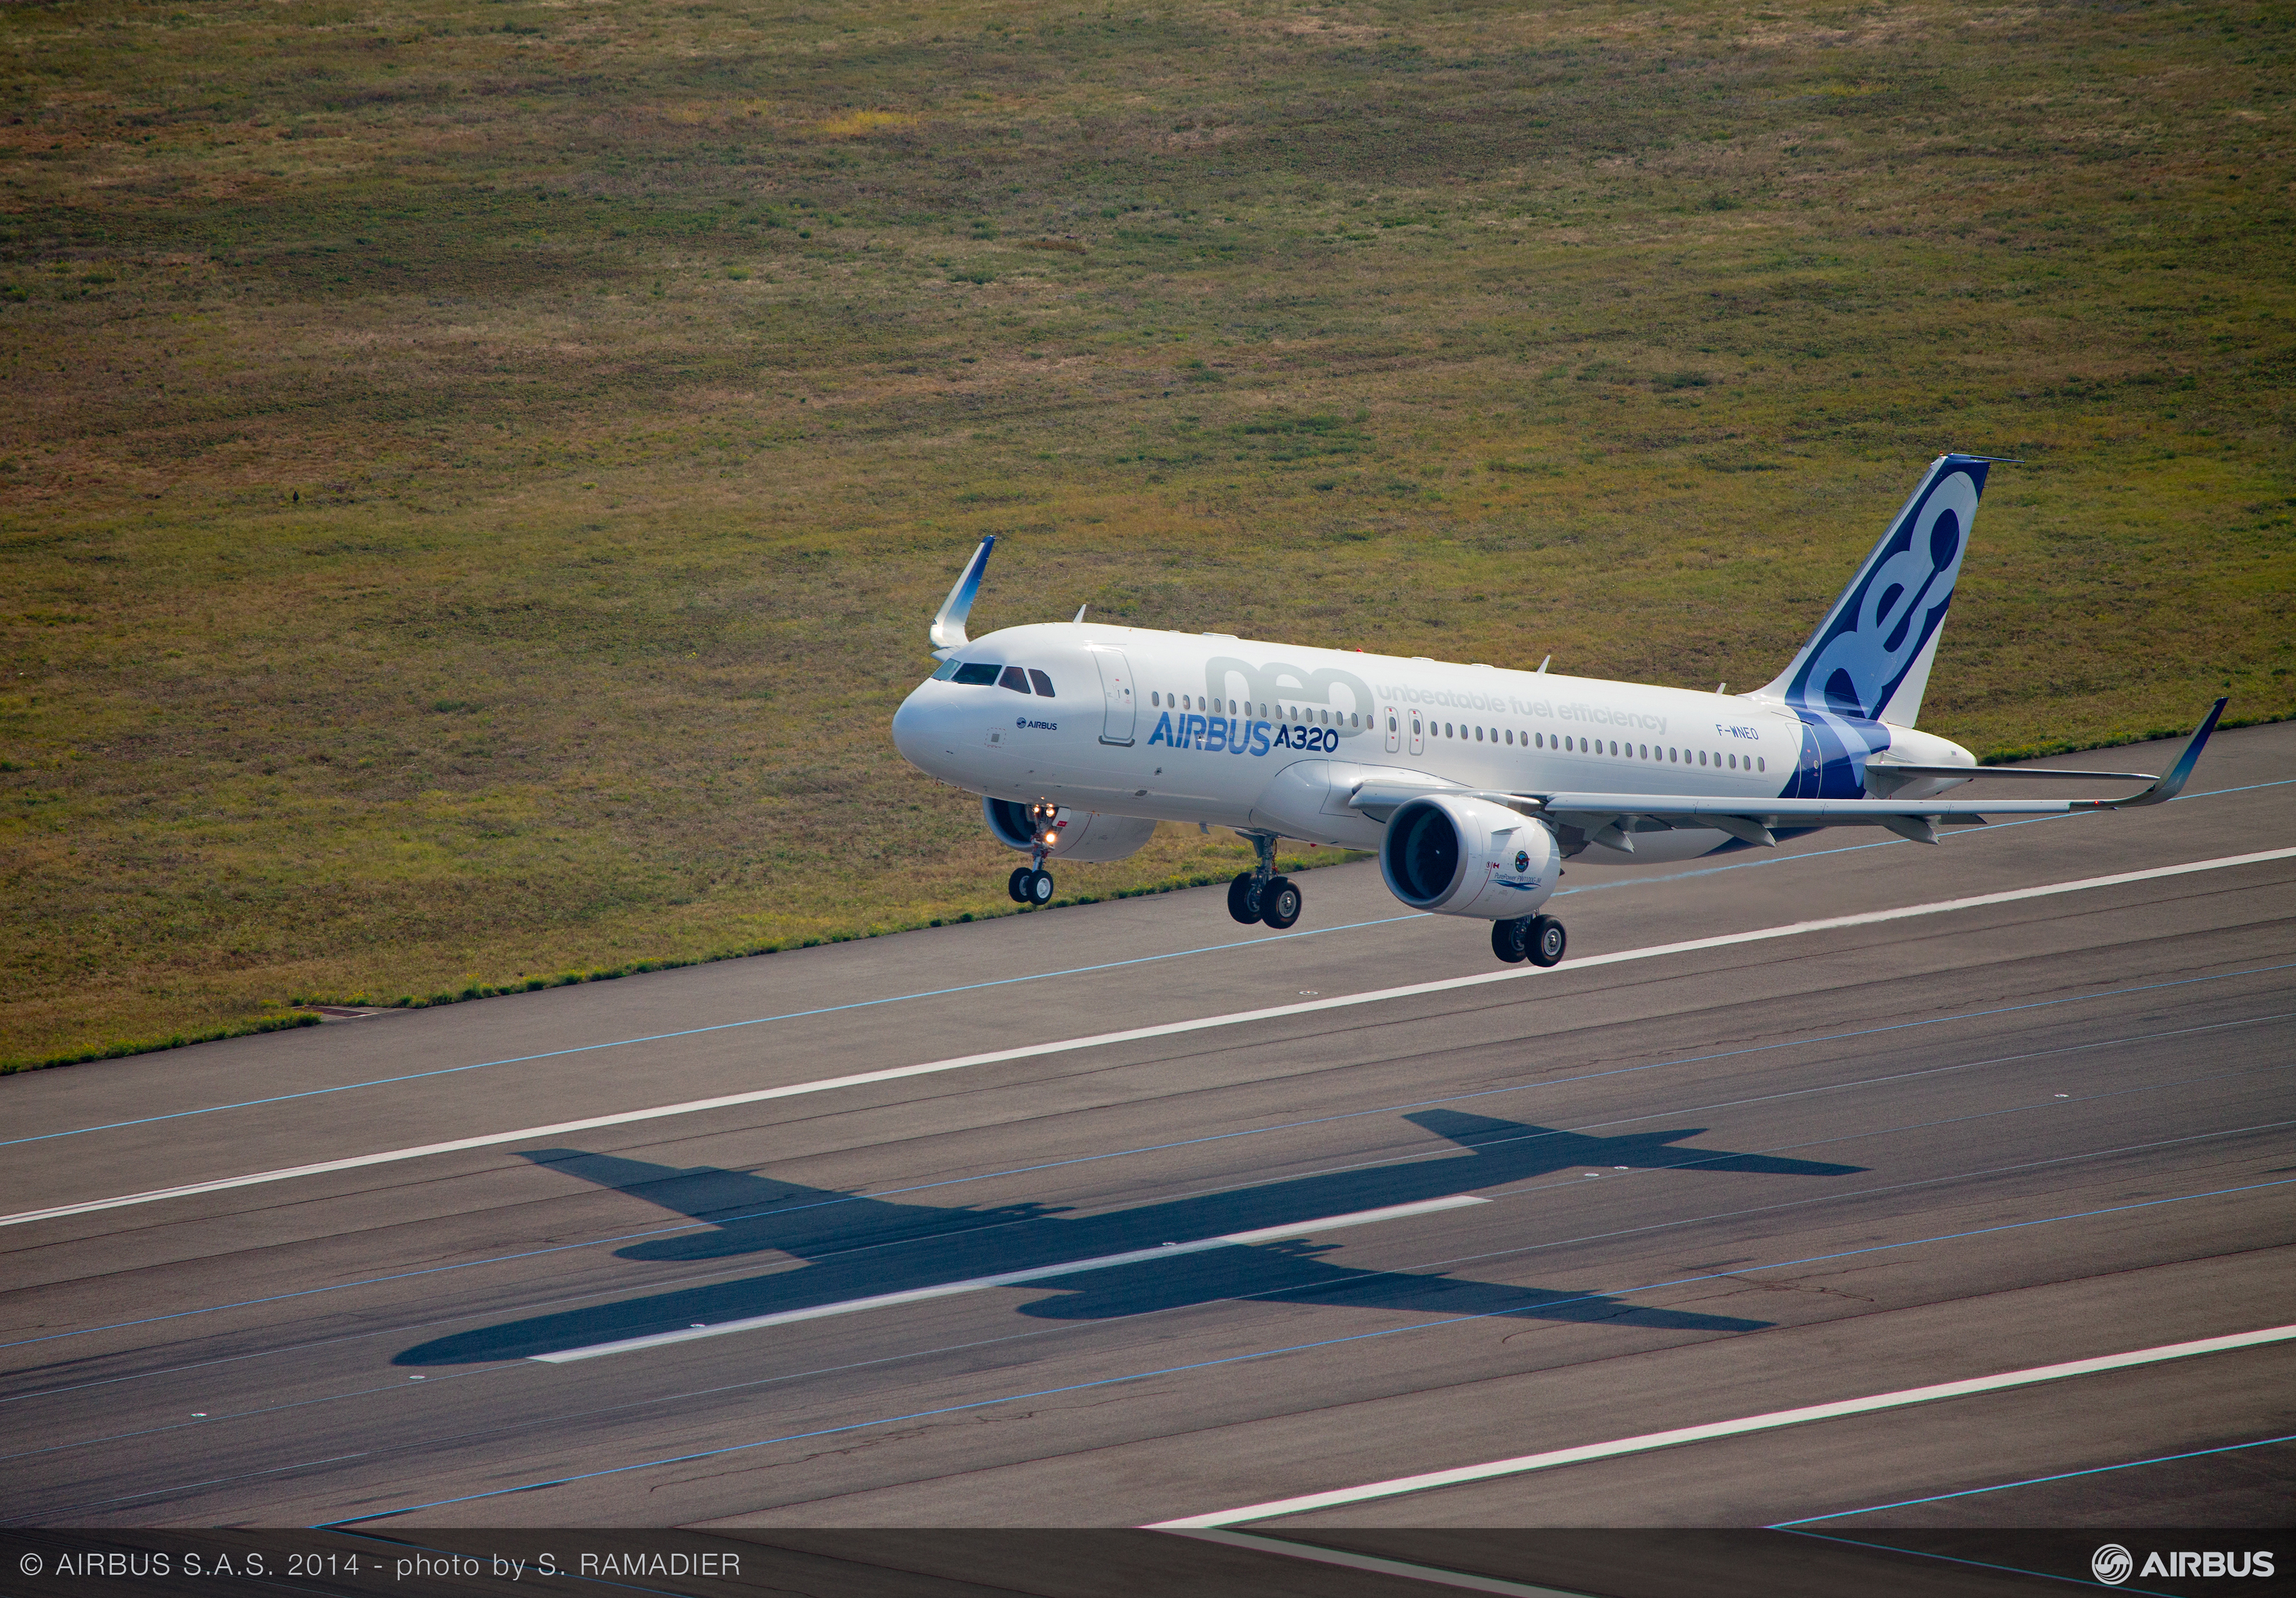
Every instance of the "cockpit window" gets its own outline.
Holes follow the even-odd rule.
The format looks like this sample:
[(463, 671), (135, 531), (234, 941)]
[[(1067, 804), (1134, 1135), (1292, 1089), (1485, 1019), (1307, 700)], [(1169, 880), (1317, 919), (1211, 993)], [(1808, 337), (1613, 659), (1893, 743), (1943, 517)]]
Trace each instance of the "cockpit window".
[(1001, 667), (995, 663), (986, 662), (971, 662), (961, 665), (954, 676), (954, 681), (960, 684), (980, 685), (994, 684), (997, 680)]
[(1024, 668), (1015, 666), (1005, 668), (998, 680), (1000, 685), (1007, 689), (1025, 694), (1031, 692)]
[(931, 681), (946, 681), (955, 676), (961, 668), (962, 663), (953, 659), (942, 662), (931, 675)]
[(1029, 668), (1029, 676), (1038, 696), (1048, 698), (1055, 697), (1051, 679), (1046, 672), (1036, 668)]

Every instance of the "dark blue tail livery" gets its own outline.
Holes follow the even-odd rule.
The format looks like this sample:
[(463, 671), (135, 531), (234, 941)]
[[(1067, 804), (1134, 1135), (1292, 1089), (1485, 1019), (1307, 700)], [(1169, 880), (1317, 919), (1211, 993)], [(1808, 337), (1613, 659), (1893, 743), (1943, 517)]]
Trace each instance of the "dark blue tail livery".
[(1949, 454), (1938, 458), (1847, 588), (1785, 671), (1757, 697), (1775, 697), (1797, 709), (1913, 726), (1989, 465), (1987, 458)]

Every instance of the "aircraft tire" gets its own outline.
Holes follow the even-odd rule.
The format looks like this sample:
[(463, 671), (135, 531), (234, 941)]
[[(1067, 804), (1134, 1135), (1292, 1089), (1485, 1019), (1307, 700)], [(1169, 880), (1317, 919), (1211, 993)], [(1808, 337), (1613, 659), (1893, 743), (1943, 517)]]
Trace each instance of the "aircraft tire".
[(1493, 952), (1501, 961), (1507, 963), (1520, 963), (1527, 957), (1526, 945), (1529, 926), (1529, 919), (1497, 919), (1491, 925), (1491, 942)]
[(1027, 873), (1027, 880), (1023, 886), (1023, 902), (1035, 906), (1041, 906), (1050, 902), (1055, 890), (1054, 880), (1050, 873), (1039, 868)]
[(1303, 907), (1303, 898), (1300, 889), (1288, 878), (1278, 876), (1269, 881), (1261, 892), (1261, 919), (1271, 930), (1287, 930), (1298, 921)]
[(1024, 891), (1024, 880), (1029, 876), (1031, 868), (1024, 865), (1017, 867), (1012, 872), (1008, 880), (1008, 895), (1016, 903), (1026, 902)]
[(1262, 920), (1259, 909), (1252, 904), (1254, 880), (1254, 873), (1247, 872), (1238, 874), (1232, 881), (1227, 893), (1227, 909), (1232, 918), (1239, 923), (1254, 924)]
[(1560, 963), (1565, 953), (1567, 939), (1562, 923), (1554, 917), (1542, 915), (1532, 920), (1525, 940), (1527, 958), (1534, 964), (1543, 967), (1551, 967)]

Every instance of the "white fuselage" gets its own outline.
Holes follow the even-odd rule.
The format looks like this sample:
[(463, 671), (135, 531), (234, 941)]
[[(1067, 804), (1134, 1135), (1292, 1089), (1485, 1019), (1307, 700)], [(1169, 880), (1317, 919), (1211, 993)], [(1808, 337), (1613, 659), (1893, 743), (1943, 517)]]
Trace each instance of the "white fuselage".
[[(1806, 749), (1806, 721), (1782, 704), (1738, 696), (1239, 639), (1081, 623), (1014, 627), (968, 643), (901, 705), (891, 728), (899, 752), (931, 776), (995, 799), (1050, 801), (1078, 810), (1230, 827), (1355, 848), (1377, 848), (1384, 826), (1343, 802), (1363, 779), (1401, 778), (1518, 794), (1566, 791), (1652, 795), (1745, 795), (1751, 810), (1784, 791)], [(1631, 857), (1593, 844), (1593, 858), (1685, 859), (1730, 842), (1727, 834), (1699, 826), (1641, 836)], [(1943, 739), (1892, 726), (1886, 743), (1902, 759), (1974, 766), (1968, 752)], [(984, 664), (1041, 675), (1054, 693), (944, 676), (968, 663), (977, 679)], [(1923, 798), (1954, 784), (1930, 779), (1900, 791)]]

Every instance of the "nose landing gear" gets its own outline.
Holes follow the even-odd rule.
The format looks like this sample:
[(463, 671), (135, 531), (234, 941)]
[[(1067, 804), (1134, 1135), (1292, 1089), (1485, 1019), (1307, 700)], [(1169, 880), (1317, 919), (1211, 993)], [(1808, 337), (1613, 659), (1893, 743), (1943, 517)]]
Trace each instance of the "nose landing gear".
[(1259, 860), (1254, 871), (1237, 874), (1228, 890), (1228, 909), (1233, 919), (1242, 924), (1262, 923), (1279, 930), (1290, 928), (1299, 918), (1304, 904), (1300, 889), (1288, 879), (1275, 873), (1275, 837), (1270, 833), (1249, 833)]
[(1554, 917), (1540, 915), (1494, 922), (1491, 930), (1492, 951), (1503, 961), (1514, 963), (1527, 959), (1534, 965), (1551, 968), (1562, 960), (1568, 942), (1562, 924)]
[(1049, 800), (1039, 800), (1029, 807), (1031, 829), (1031, 865), (1015, 869), (1008, 880), (1008, 893), (1014, 901), (1035, 907), (1048, 904), (1056, 889), (1054, 877), (1042, 867), (1049, 851), (1059, 840), (1058, 807)]

